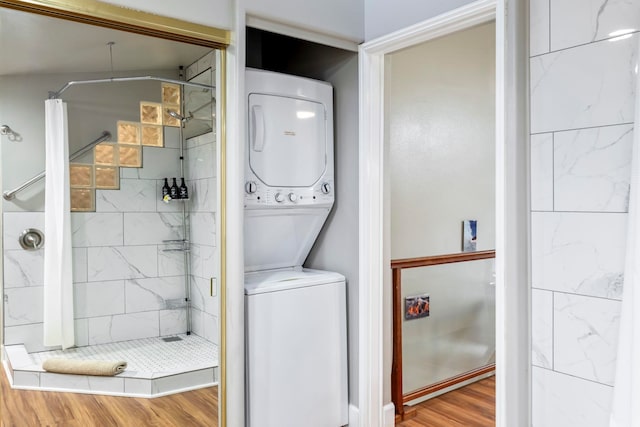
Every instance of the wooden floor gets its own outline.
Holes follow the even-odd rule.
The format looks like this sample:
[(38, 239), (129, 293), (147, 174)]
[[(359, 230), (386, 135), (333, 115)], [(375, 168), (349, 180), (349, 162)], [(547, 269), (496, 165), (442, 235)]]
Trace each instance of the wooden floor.
[(495, 427), (495, 376), (488, 378), (416, 405), (417, 411), (416, 417), (398, 424), (396, 427)]
[(217, 386), (151, 399), (40, 391), (14, 390), (10, 388), (4, 369), (0, 367), (1, 375), (1, 396), (0, 411), (2, 419), (1, 427), (33, 427), (48, 426), (81, 427), (140, 427), (153, 426), (172, 427), (176, 426), (203, 427), (214, 427), (218, 425)]

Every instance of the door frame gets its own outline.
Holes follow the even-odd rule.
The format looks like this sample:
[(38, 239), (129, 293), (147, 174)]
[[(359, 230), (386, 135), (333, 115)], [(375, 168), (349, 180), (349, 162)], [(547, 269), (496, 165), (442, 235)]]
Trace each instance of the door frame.
[(391, 347), (390, 258), (388, 239), (388, 182), (385, 171), (384, 83), (385, 55), (439, 37), (494, 20), (496, 24), (496, 364), (496, 427), (531, 425), (530, 396), (530, 306), (528, 108), (528, 63), (527, 58), (528, 0), (480, 0), (428, 20), (363, 44), (359, 50), (359, 103), (360, 107), (359, 150), (359, 272), (360, 282), (359, 299), (358, 398), (359, 426), (394, 426), (394, 407), (390, 400)]

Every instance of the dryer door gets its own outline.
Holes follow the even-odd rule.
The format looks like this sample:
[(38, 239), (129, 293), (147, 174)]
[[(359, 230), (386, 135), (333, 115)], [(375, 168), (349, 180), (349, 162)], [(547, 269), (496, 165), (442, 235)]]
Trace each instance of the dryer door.
[(327, 136), (325, 107), (321, 103), (289, 97), (252, 93), (249, 97), (249, 166), (258, 179), (268, 186), (275, 187), (310, 187), (320, 180), (326, 170), (327, 156)]

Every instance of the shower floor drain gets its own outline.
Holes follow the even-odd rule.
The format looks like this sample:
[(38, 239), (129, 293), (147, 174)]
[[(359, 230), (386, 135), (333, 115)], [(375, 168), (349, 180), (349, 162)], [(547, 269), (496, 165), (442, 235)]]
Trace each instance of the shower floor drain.
[(174, 337), (163, 337), (162, 340), (166, 342), (169, 342), (182, 341), (182, 338), (181, 338), (177, 336), (172, 336)]

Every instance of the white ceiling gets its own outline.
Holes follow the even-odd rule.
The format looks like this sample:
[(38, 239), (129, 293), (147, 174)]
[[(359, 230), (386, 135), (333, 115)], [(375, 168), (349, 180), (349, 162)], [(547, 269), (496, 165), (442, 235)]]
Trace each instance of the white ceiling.
[(209, 51), (209, 48), (181, 43), (115, 30), (3, 8), (0, 8), (0, 75), (111, 71), (108, 42), (115, 42), (113, 49), (113, 71), (156, 70), (176, 69), (179, 65), (189, 65)]

